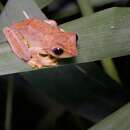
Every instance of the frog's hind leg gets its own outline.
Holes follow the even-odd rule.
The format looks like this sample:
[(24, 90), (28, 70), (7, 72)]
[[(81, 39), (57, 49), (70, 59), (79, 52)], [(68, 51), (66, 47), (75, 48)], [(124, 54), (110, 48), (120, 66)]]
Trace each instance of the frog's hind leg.
[(27, 62), (29, 65), (35, 68), (39, 68), (39, 69), (43, 67), (50, 67), (58, 65), (57, 64), (56, 59), (47, 54), (42, 48), (38, 47), (33, 47), (28, 49), (30, 50), (30, 51), (32, 55), (31, 59)]
[(10, 27), (5, 27), (3, 30), (4, 33), (6, 38), (7, 38), (8, 41), (14, 53), (20, 58), (26, 61), (28, 61), (31, 57), (31, 53), (29, 51), (28, 47), (25, 43), (24, 37), (18, 32), (14, 29)]

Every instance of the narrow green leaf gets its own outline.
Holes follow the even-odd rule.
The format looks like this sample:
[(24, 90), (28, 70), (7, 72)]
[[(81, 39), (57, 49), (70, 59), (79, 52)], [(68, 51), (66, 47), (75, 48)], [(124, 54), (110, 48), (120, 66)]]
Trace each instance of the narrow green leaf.
[(121, 4), (119, 5), (126, 5), (127, 4), (129, 0), (89, 0), (92, 6), (102, 6), (107, 4), (116, 3), (117, 5)]
[(71, 4), (64, 6), (66, 7), (62, 7), (62, 9), (61, 9), (55, 13), (53, 15), (53, 19), (62, 19), (63, 18), (72, 16), (78, 13), (79, 13), (79, 9), (77, 5), (74, 3), (69, 3)]
[(118, 1), (116, 0), (90, 0), (91, 5), (95, 6), (99, 6), (107, 4), (113, 2)]
[(113, 59), (107, 58), (101, 61), (101, 62), (104, 69), (107, 74), (114, 80), (120, 84), (121, 84), (121, 80), (120, 79), (115, 65), (113, 61), (111, 60)]
[(2, 9), (4, 8), (2, 3), (0, 1), (0, 11), (4, 10)]
[(41, 9), (43, 8), (52, 2), (54, 0), (35, 0), (38, 5)]
[(77, 0), (79, 6), (82, 14), (84, 16), (88, 16), (92, 14), (93, 12), (93, 10), (91, 6), (90, 7), (90, 2), (87, 0)]
[(130, 103), (126, 105), (111, 115), (103, 120), (103, 121), (100, 122), (93, 127), (88, 130), (129, 130), (130, 128)]

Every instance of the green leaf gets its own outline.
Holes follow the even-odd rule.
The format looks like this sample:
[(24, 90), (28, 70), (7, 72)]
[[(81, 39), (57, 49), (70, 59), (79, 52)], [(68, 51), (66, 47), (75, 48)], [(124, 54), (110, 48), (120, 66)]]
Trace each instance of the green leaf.
[[(101, 60), (101, 65), (102, 63), (103, 68), (108, 75), (113, 79), (119, 83), (121, 83), (120, 79), (118, 75), (118, 73), (114, 64), (112, 60), (113, 59), (108, 58), (107, 59)], [(87, 16), (92, 14), (93, 12), (93, 10), (91, 6), (90, 5), (90, 1), (86, 0), (79, 0), (77, 1), (81, 10), (82, 15)]]
[(102, 121), (97, 124), (93, 127), (88, 130), (129, 130), (130, 126), (130, 103), (126, 105), (111, 115)]
[(0, 1), (0, 13), (3, 9), (3, 5)]
[(77, 0), (79, 6), (82, 14), (84, 16), (88, 16), (92, 14), (93, 12), (93, 10), (91, 6), (90, 5), (90, 1), (86, 0)]
[(77, 14), (78, 12), (79, 14), (79, 9), (77, 5), (75, 5), (77, 4), (73, 2), (69, 4), (65, 6), (64, 6), (58, 11), (54, 13), (52, 17), (54, 18), (52, 19), (64, 19), (65, 17), (69, 17)]
[(94, 6), (100, 6), (111, 3), (112, 2), (116, 2), (118, 0), (90, 0), (91, 5)]
[(101, 6), (109, 4), (113, 4), (113, 3), (117, 5), (122, 5), (123, 6), (128, 4), (128, 0), (89, 0), (92, 6)]
[(39, 7), (42, 8), (43, 8), (52, 2), (54, 0), (35, 0)]
[[(108, 9), (94, 14), (88, 17), (81, 18), (64, 24), (61, 27), (68, 31), (74, 31), (78, 33), (79, 39), (79, 53), (77, 57), (73, 60), (66, 60), (67, 63), (80, 63), (98, 60), (109, 57), (116, 57), (120, 56), (127, 55), (130, 53), (130, 43), (129, 45), (130, 39), (129, 35), (130, 29), (129, 17), (130, 9), (128, 8), (111, 8), (113, 9)], [(10, 1), (6, 7), (5, 10), (0, 18), (0, 27), (1, 29), (5, 26), (11, 23), (11, 22), (20, 20), (24, 18), (24, 16), (22, 12), (24, 10), (29, 13), (30, 18), (31, 17), (36, 16), (41, 18), (45, 18), (45, 17), (40, 10), (35, 4), (32, 0), (28, 0), (30, 1), (28, 7), (27, 5), (27, 1), (23, 0), (19, 2), (18, 3), (17, 0), (11, 0), (16, 2), (16, 4), (14, 8), (14, 4)], [(24, 62), (19, 59), (10, 51), (9, 46), (5, 42), (1, 43), (0, 66), (0, 75), (31, 70), (31, 68), (27, 66)], [(3, 40), (2, 30), (1, 32), (1, 41), (5, 40), (4, 38)], [(62, 65), (64, 65), (64, 62), (61, 62)]]
[(130, 49), (129, 45), (130, 39), (129, 34), (130, 30), (129, 26), (129, 19), (130, 9), (128, 8), (112, 8), (94, 14), (88, 17), (84, 17), (64, 24), (61, 27), (68, 31), (74, 31), (78, 33), (79, 39), (79, 54), (75, 60), (74, 63), (79, 63), (92, 61), (99, 60), (109, 57), (112, 57), (110, 58), (121, 56), (130, 54)]

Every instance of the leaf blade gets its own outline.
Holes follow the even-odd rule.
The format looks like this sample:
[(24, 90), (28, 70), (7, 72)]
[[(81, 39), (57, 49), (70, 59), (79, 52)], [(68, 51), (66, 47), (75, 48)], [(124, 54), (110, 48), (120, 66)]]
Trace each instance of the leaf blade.
[(129, 130), (130, 126), (129, 121), (130, 123), (130, 103), (126, 105), (125, 106), (118, 110), (114, 113), (108, 117), (106, 118), (102, 121), (97, 124), (93, 127), (88, 130), (105, 130), (103, 129), (112, 130)]
[(42, 8), (43, 8), (52, 2), (54, 0), (35, 0), (39, 7)]
[[(73, 31), (78, 32), (79, 38), (79, 54), (73, 61), (67, 60), (67, 63), (71, 64), (74, 63), (80, 63), (93, 61), (98, 60), (109, 57), (116, 57), (120, 56), (127, 55), (130, 53), (130, 47), (129, 43), (130, 39), (129, 34), (130, 29), (129, 26), (129, 17), (130, 9), (128, 8), (113, 8), (95, 14), (88, 17), (81, 18), (61, 25), (61, 27), (68, 31)], [(32, 70), (27, 68), (30, 68), (22, 62), (13, 55), (11, 51), (10, 52), (6, 52), (8, 53), (3, 55), (1, 52), (0, 59), (1, 59), (0, 64), (1, 71), (0, 74), (1, 75), (12, 73), (27, 71), (28, 71)], [(14, 70), (12, 65), (11, 60), (17, 60), (13, 63), (17, 64), (16, 70), (15, 68)], [(6, 61), (3, 59), (4, 55), (8, 57), (8, 55), (11, 55), (8, 60), (8, 61), (4, 62)], [(8, 64), (8, 68), (7, 66), (5, 71), (4, 69), (4, 65), (5, 65)], [(65, 64), (61, 62), (62, 66), (63, 65)], [(4, 45), (7, 46), (7, 44)]]
[[(120, 56), (127, 55), (130, 53), (129, 50), (129, 34), (128, 32), (130, 31), (129, 29), (128, 16), (130, 12), (130, 10), (127, 8), (110, 8), (112, 9), (105, 10), (95, 14), (88, 17), (81, 18), (64, 24), (61, 27), (68, 31), (74, 31), (78, 33), (79, 37), (79, 54), (77, 58), (75, 59), (75, 63), (89, 62), (91, 61), (100, 60), (106, 58), (111, 57), (111, 58)], [(83, 26), (86, 25), (86, 27)]]

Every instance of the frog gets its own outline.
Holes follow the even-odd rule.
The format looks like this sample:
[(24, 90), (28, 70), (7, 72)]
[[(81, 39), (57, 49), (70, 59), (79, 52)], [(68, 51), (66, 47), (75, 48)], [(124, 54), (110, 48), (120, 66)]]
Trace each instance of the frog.
[(21, 59), (25, 62), (32, 67), (39, 68), (57, 66), (58, 64), (58, 60), (60, 59), (76, 57), (78, 54), (77, 45), (78, 37), (76, 32), (67, 32), (60, 28), (55, 20), (47, 19), (49, 20), (44, 20), (36, 18), (28, 18), (30, 19), (25, 19), (21, 21), (12, 24), (3, 28), (3, 32), (13, 52), (15, 53), (17, 57)]

